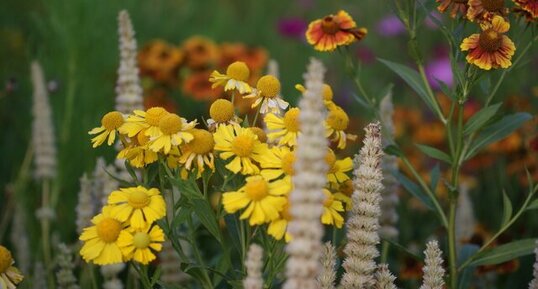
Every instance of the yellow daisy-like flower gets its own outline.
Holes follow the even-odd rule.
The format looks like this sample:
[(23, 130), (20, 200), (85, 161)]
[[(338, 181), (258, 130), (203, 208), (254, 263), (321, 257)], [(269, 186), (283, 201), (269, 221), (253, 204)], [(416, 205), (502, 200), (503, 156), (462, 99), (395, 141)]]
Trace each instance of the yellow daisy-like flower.
[(0, 288), (5, 289), (15, 289), (20, 282), (22, 282), (23, 278), (24, 278), (20, 271), (15, 267), (13, 266), (14, 262), (10, 251), (4, 246), (0, 245)]
[[(323, 95), (324, 103), (327, 109), (329, 110), (333, 109), (336, 105), (333, 101), (333, 95), (334, 97), (333, 91), (330, 85), (324, 83), (323, 88)], [(296, 84), (295, 87), (297, 90), (303, 94), (306, 92), (306, 88), (302, 85), (300, 84)]]
[(329, 169), (327, 175), (328, 181), (334, 183), (340, 183), (344, 182), (350, 178), (346, 173), (351, 171), (353, 168), (353, 163), (351, 158), (347, 157), (342, 160), (337, 160), (334, 152), (330, 148), (326, 156), (326, 161), (328, 165)]
[(235, 125), (224, 125), (218, 127), (216, 132), (214, 134), (215, 145), (214, 149), (221, 152), (219, 153), (220, 158), (226, 160), (233, 158), (226, 166), (227, 169), (235, 173), (240, 173), (245, 175), (258, 174), (259, 172), (259, 167), (252, 161), (260, 162), (262, 156), (268, 152), (267, 145), (260, 142), (256, 134), (253, 133), (252, 130)]
[(270, 182), (261, 176), (257, 175), (246, 178), (246, 184), (237, 191), (224, 193), (222, 201), (225, 211), (229, 213), (234, 213), (245, 208), (239, 219), (249, 219), (250, 226), (259, 225), (269, 222), (278, 218), (280, 213), (287, 201), (285, 195), (290, 191), (291, 187), (287, 182), (280, 180)]
[(235, 109), (233, 104), (231, 101), (224, 99), (217, 99), (211, 104), (209, 112), (210, 117), (207, 121), (207, 125), (209, 130), (213, 132), (217, 126), (224, 124), (235, 124), (239, 125), (241, 121), (235, 114)]
[(111, 210), (112, 216), (122, 222), (127, 222), (135, 229), (139, 229), (144, 228), (159, 219), (165, 216), (166, 212), (166, 207), (165, 202), (159, 190), (155, 188), (147, 189), (139, 185), (138, 187), (122, 188), (111, 193), (108, 198), (108, 206)]
[(126, 260), (132, 260), (145, 265), (156, 259), (154, 252), (158, 252), (162, 250), (162, 244), (165, 240), (164, 231), (157, 225), (153, 225), (139, 230), (131, 229), (127, 230), (128, 234), (119, 241), (119, 245)]
[(344, 212), (344, 208), (341, 201), (336, 200), (332, 193), (328, 190), (324, 188), (323, 192), (325, 196), (325, 199), (323, 203), (324, 209), (321, 219), (321, 223), (329, 225), (333, 225), (338, 228), (342, 227), (344, 222), (344, 218), (342, 217), (341, 212)]
[(146, 135), (156, 135), (160, 133), (159, 129), (160, 119), (169, 114), (170, 113), (161, 107), (152, 107), (146, 111), (136, 110), (133, 112), (134, 114), (129, 116), (126, 121), (119, 129), (120, 133), (124, 134), (131, 138), (135, 136), (139, 133), (144, 130)]
[(467, 62), (475, 65), (482, 69), (487, 70), (494, 68), (507, 68), (512, 65), (511, 60), (516, 48), (511, 39), (504, 35), (510, 28), (510, 24), (502, 16), (495, 16), (492, 22), (483, 22), (480, 24), (482, 31), (480, 34), (474, 34), (464, 39), (460, 47), (462, 51), (469, 51), (466, 57)]
[(297, 143), (297, 138), (300, 132), (299, 131), (300, 128), (299, 123), (299, 115), (300, 111), (299, 108), (291, 108), (285, 113), (283, 117), (278, 116), (274, 114), (270, 113), (265, 116), (264, 121), (267, 127), (271, 132), (267, 136), (269, 141), (272, 142), (278, 140), (278, 145), (287, 145), (291, 147), (295, 146)]
[(339, 184), (335, 183), (331, 183), (330, 186), (331, 188), (335, 188), (337, 192), (333, 194), (333, 195), (335, 199), (341, 201), (345, 206), (345, 210), (349, 212), (352, 208), (352, 198), (351, 198), (354, 190), (353, 185), (353, 183), (351, 179), (349, 179)]
[(347, 140), (355, 140), (357, 136), (350, 134), (346, 134), (345, 130), (347, 129), (349, 122), (349, 118), (346, 112), (341, 108), (336, 106), (330, 109), (326, 120), (326, 137), (328, 137), (330, 141), (337, 143), (337, 148), (341, 149), (345, 149)]
[(287, 200), (278, 218), (272, 221), (269, 225), (266, 232), (277, 240), (281, 240), (284, 236), (286, 242), (289, 242), (291, 239), (291, 235), (287, 232), (287, 228), (288, 224), (291, 220), (291, 215), (289, 212), (289, 200)]
[(195, 127), (197, 123), (193, 121), (189, 123), (186, 119), (182, 118), (175, 114), (171, 113), (162, 117), (159, 122), (159, 131), (154, 134), (150, 134), (150, 141), (149, 148), (155, 152), (159, 152), (161, 151), (168, 154), (173, 146), (178, 146), (184, 143), (188, 143), (193, 139), (193, 135), (188, 131)]
[(211, 74), (209, 81), (213, 83), (212, 88), (220, 86), (224, 86), (225, 91), (233, 90), (237, 90), (241, 94), (249, 93), (253, 90), (246, 81), (249, 79), (250, 73), (248, 66), (244, 62), (236, 61), (228, 66), (227, 69), (226, 74), (222, 74), (215, 70)]
[(259, 111), (263, 114), (270, 112), (278, 114), (282, 110), (286, 109), (289, 104), (281, 98), (280, 93), (281, 89), (281, 85), (279, 80), (275, 77), (271, 75), (265, 75), (259, 79), (257, 83), (256, 88), (251, 94), (244, 96), (244, 98), (257, 98), (254, 102), (251, 107), (253, 108), (257, 107), (261, 105)]
[(294, 174), (294, 169), (295, 155), (293, 151), (289, 148), (284, 146), (280, 147), (275, 146), (271, 148), (269, 152), (264, 155), (261, 160), (260, 165), (262, 169), (260, 173), (263, 177), (269, 180), (273, 180), (284, 176), (284, 178), (287, 182), (291, 183), (291, 178)]
[(110, 208), (104, 206), (102, 213), (94, 217), (91, 221), (94, 225), (84, 229), (79, 239), (84, 242), (80, 252), (81, 255), (86, 262), (92, 262), (98, 265), (104, 265), (120, 263), (124, 261), (123, 255), (118, 244), (121, 240), (128, 238), (128, 234), (123, 225), (122, 222), (112, 216)]
[(186, 144), (181, 147), (181, 151), (182, 153), (179, 159), (179, 162), (184, 165), (186, 169), (190, 171), (195, 166), (197, 168), (198, 176), (200, 176), (206, 166), (213, 170), (215, 169), (214, 162), (213, 147), (214, 149), (215, 144), (213, 136), (209, 131), (200, 129), (194, 129), (189, 132), (194, 136), (192, 141)]
[(88, 132), (91, 136), (96, 134), (98, 135), (91, 140), (94, 149), (95, 147), (102, 145), (106, 140), (108, 145), (113, 145), (116, 138), (116, 133), (119, 128), (124, 124), (124, 118), (122, 114), (118, 111), (114, 111), (106, 114), (102, 117), (101, 122), (101, 126), (93, 129)]
[(141, 130), (136, 136), (131, 139), (132, 143), (120, 151), (117, 156), (118, 159), (124, 159), (128, 160), (131, 166), (138, 168), (142, 168), (158, 160), (158, 155), (153, 151), (149, 149), (149, 137), (145, 134), (145, 130)]

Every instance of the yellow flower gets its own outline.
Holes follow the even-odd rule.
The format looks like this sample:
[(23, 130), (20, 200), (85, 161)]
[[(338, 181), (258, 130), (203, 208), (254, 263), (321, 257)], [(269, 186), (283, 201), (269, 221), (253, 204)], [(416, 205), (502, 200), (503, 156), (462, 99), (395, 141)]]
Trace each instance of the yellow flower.
[(254, 108), (261, 105), (260, 110), (259, 108), (260, 113), (265, 114), (269, 112), (278, 113), (282, 110), (287, 108), (289, 104), (281, 98), (280, 93), (281, 89), (281, 85), (279, 80), (275, 77), (271, 75), (265, 75), (258, 80), (256, 88), (251, 94), (244, 96), (244, 98), (257, 98), (254, 102), (251, 107)]
[(349, 212), (352, 208), (352, 200), (351, 198), (354, 190), (353, 185), (353, 183), (351, 179), (349, 179), (339, 184), (337, 183), (330, 183), (329, 187), (334, 189), (337, 191), (334, 195), (335, 199), (341, 201), (344, 205), (345, 203), (345, 210)]
[(120, 221), (129, 223), (133, 228), (138, 229), (144, 228), (159, 219), (165, 216), (166, 212), (166, 206), (163, 198), (160, 194), (159, 190), (155, 188), (147, 189), (139, 185), (138, 187), (122, 188), (111, 193), (108, 198), (108, 206), (111, 210), (112, 216)]
[(333, 142), (337, 143), (337, 148), (341, 149), (345, 149), (347, 140), (355, 140), (357, 136), (350, 134), (346, 134), (345, 130), (347, 129), (349, 122), (349, 118), (346, 112), (341, 108), (335, 105), (331, 110), (330, 108), (326, 121), (326, 136)]
[(267, 136), (264, 130), (258, 127), (249, 127), (250, 130), (257, 136), (259, 141), (262, 143), (266, 143), (267, 141)]
[(320, 51), (332, 51), (341, 46), (346, 46), (356, 41), (362, 40), (368, 32), (366, 28), (358, 28), (355, 22), (349, 14), (345, 10), (341, 10), (335, 15), (328, 15), (320, 19), (315, 20), (310, 23), (305, 34), (308, 43), (314, 46), (314, 49)]
[(120, 133), (124, 134), (131, 138), (140, 133), (143, 129), (146, 135), (155, 135), (159, 133), (159, 125), (161, 118), (162, 118), (170, 113), (161, 107), (152, 107), (146, 111), (136, 110), (134, 111), (134, 115), (129, 116), (126, 121), (119, 129)]
[(178, 146), (184, 143), (189, 143), (193, 138), (193, 134), (187, 132), (196, 126), (196, 121), (188, 123), (184, 118), (182, 118), (175, 114), (170, 113), (167, 115), (162, 117), (159, 122), (159, 131), (154, 134), (150, 134), (150, 141), (149, 148), (156, 152), (162, 151), (166, 154), (168, 154), (173, 146)]
[(0, 245), (0, 288), (5, 289), (15, 289), (17, 285), (23, 280), (23, 276), (17, 268), (13, 266), (14, 262), (10, 251), (4, 246)]
[(277, 240), (281, 240), (284, 236), (287, 243), (291, 240), (291, 235), (287, 232), (287, 228), (288, 224), (291, 220), (291, 216), (289, 212), (289, 200), (287, 200), (278, 218), (272, 221), (269, 225), (266, 232)]
[[(326, 107), (328, 110), (333, 109), (336, 105), (333, 101), (333, 91), (330, 85), (324, 83), (323, 88), (323, 95), (324, 103)], [(296, 84), (295, 87), (297, 90), (303, 94), (306, 92), (306, 88), (302, 85), (300, 84)]]
[(129, 161), (130, 165), (137, 168), (141, 168), (158, 160), (158, 155), (153, 151), (149, 149), (149, 137), (145, 135), (145, 130), (141, 130), (136, 136), (131, 139), (131, 144), (120, 151), (117, 156), (118, 159), (125, 159)]
[(480, 34), (474, 34), (464, 39), (460, 47), (462, 51), (469, 51), (469, 52), (466, 58), (467, 62), (475, 65), (484, 70), (489, 70), (492, 68), (509, 68), (512, 64), (511, 59), (515, 51), (515, 46), (511, 39), (504, 35), (510, 28), (510, 24), (500, 16), (494, 16), (492, 22), (483, 22), (480, 24), (482, 31)]
[(341, 201), (336, 200), (332, 193), (328, 190), (324, 188), (323, 192), (325, 196), (325, 199), (323, 203), (324, 209), (321, 219), (321, 223), (329, 225), (333, 225), (338, 228), (341, 228), (344, 222), (344, 218), (342, 217), (341, 212), (344, 212), (344, 208)]
[(269, 141), (272, 142), (278, 140), (278, 145), (287, 145), (291, 147), (295, 146), (297, 143), (297, 138), (299, 134), (299, 115), (300, 111), (299, 108), (291, 108), (285, 113), (283, 117), (278, 116), (274, 114), (270, 113), (265, 116), (264, 121), (267, 127), (271, 132), (267, 136)]
[(263, 177), (269, 180), (273, 180), (281, 177), (282, 175), (291, 184), (291, 178), (294, 174), (294, 168), (295, 156), (293, 151), (289, 148), (284, 146), (280, 147), (275, 146), (270, 149), (270, 151), (263, 156), (260, 162), (262, 169), (260, 173)]
[(128, 234), (119, 243), (122, 252), (126, 259), (127, 260), (133, 260), (145, 265), (156, 259), (154, 252), (158, 252), (162, 250), (162, 243), (165, 239), (163, 231), (157, 224), (153, 226), (147, 226), (146, 228), (138, 230), (132, 229), (127, 230)]
[(92, 262), (98, 265), (103, 265), (119, 263), (123, 262), (123, 256), (118, 243), (128, 237), (128, 233), (124, 229), (122, 222), (115, 218), (114, 219), (110, 213), (110, 208), (104, 206), (102, 213), (94, 217), (91, 221), (94, 225), (84, 229), (79, 239), (84, 242), (80, 252), (81, 255), (86, 262)]
[(241, 94), (249, 93), (253, 90), (246, 81), (249, 79), (250, 73), (248, 66), (244, 62), (236, 61), (228, 66), (226, 74), (222, 74), (215, 70), (211, 74), (209, 81), (213, 83), (212, 88), (220, 86), (224, 86), (225, 91), (233, 90), (237, 90)]
[(122, 114), (117, 111), (106, 113), (101, 120), (101, 126), (93, 129), (87, 133), (91, 135), (99, 134), (91, 140), (94, 148), (103, 144), (107, 139), (107, 145), (113, 145), (116, 138), (116, 133), (118, 129), (122, 126), (124, 122), (124, 118)]
[(215, 145), (214, 141), (213, 136), (209, 131), (200, 129), (194, 129), (189, 132), (194, 136), (192, 141), (186, 144), (181, 147), (181, 151), (182, 153), (179, 159), (179, 162), (184, 165), (187, 170), (191, 170), (193, 167), (193, 161), (197, 169), (198, 177), (204, 171), (204, 167), (207, 166), (213, 171), (215, 167), (214, 164), (214, 160), (213, 149)]
[(240, 120), (235, 114), (234, 107), (233, 103), (228, 100), (224, 99), (217, 99), (211, 104), (209, 112), (210, 116), (211, 117), (207, 120), (207, 124), (210, 131), (214, 131), (218, 125), (223, 124), (235, 124), (239, 125)]
[(233, 158), (226, 166), (227, 169), (235, 173), (239, 173), (246, 175), (255, 174), (259, 174), (259, 169), (253, 161), (259, 162), (262, 156), (268, 152), (267, 145), (260, 142), (257, 137), (250, 129), (241, 127), (236, 125), (224, 125), (218, 127), (214, 135), (215, 145), (214, 149), (221, 152), (219, 156), (222, 159), (226, 160)]
[(222, 202), (225, 210), (229, 213), (234, 213), (245, 208), (239, 219), (249, 219), (250, 226), (259, 225), (277, 219), (284, 206), (287, 201), (285, 195), (290, 191), (291, 187), (287, 182), (280, 180), (270, 182), (261, 176), (257, 175), (246, 178), (246, 184), (237, 191), (229, 192), (224, 193)]
[(340, 183), (344, 182), (349, 179), (349, 175), (345, 174), (353, 169), (353, 163), (351, 158), (347, 157), (342, 160), (337, 160), (335, 154), (330, 148), (326, 156), (326, 161), (328, 165), (329, 169), (327, 175), (328, 181), (334, 183)]

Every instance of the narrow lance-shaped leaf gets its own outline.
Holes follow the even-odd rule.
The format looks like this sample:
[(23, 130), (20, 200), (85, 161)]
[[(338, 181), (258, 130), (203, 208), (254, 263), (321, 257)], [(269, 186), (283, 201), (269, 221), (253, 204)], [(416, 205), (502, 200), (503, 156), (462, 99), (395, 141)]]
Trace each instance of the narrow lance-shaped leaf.
[(450, 156), (444, 152), (436, 148), (430, 146), (418, 144), (415, 145), (425, 154), (435, 159), (440, 160), (449, 164), (452, 162)]
[(511, 201), (504, 190), (503, 191), (503, 217), (501, 225), (501, 227), (504, 227), (511, 219), (513, 211), (513, 209)]
[(480, 129), (496, 114), (500, 107), (502, 103), (498, 103), (485, 108), (479, 111), (474, 115), (470, 118), (464, 126), (463, 131), (464, 135), (467, 135), (476, 131)]
[(468, 266), (495, 265), (524, 256), (532, 254), (535, 248), (536, 239), (523, 239), (499, 246), (483, 252), (474, 257), (472, 262), (470, 262)]
[(434, 206), (431, 200), (423, 191), (417, 184), (410, 180), (405, 176), (401, 174), (398, 172), (394, 172), (394, 174), (395, 178), (399, 181), (406, 190), (421, 201), (425, 206), (431, 210), (434, 210)]

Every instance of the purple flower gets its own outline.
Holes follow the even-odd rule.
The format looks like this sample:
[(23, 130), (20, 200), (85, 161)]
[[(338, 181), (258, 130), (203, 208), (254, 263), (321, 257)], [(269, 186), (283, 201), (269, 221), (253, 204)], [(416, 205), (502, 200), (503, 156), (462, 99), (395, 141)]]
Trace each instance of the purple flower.
[(445, 57), (435, 59), (427, 64), (425, 69), (428, 80), (433, 89), (440, 89), (439, 81), (444, 83), (450, 87), (453, 85), (453, 77), (450, 59)]
[(286, 37), (300, 39), (304, 39), (304, 34), (307, 28), (307, 22), (301, 18), (285, 18), (278, 21), (278, 30), (280, 34)]
[(389, 16), (385, 16), (382, 20), (378, 22), (376, 29), (377, 31), (380, 35), (388, 37), (395, 36), (405, 33), (406, 30), (404, 25), (396, 15), (387, 15)]

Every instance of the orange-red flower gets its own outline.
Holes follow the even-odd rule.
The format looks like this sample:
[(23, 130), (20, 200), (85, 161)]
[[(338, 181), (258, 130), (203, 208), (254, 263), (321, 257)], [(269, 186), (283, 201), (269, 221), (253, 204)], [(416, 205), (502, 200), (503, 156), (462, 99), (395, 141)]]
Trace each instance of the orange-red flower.
[(520, 8), (530, 14), (527, 16), (533, 18), (533, 19), (538, 18), (538, 0), (514, 0), (514, 1), (519, 7)]
[(458, 14), (466, 16), (468, 5), (466, 0), (436, 0), (436, 2), (441, 4), (437, 8), (439, 12), (443, 13), (447, 10), (451, 11), (450, 12), (449, 15), (453, 18), (455, 18)]
[(482, 31), (480, 34), (474, 34), (464, 39), (460, 47), (462, 51), (469, 51), (469, 52), (466, 58), (468, 62), (475, 65), (484, 70), (489, 70), (492, 68), (507, 68), (511, 66), (511, 59), (515, 51), (515, 46), (511, 39), (504, 35), (510, 28), (510, 24), (500, 16), (494, 16), (492, 22), (483, 22), (480, 24)]
[(223, 93), (223, 89), (221, 88), (212, 89), (212, 83), (208, 80), (210, 76), (210, 71), (201, 71), (192, 73), (184, 80), (182, 88), (182, 92), (192, 97), (197, 100), (201, 100), (208, 101), (214, 100), (220, 97)]
[(341, 10), (335, 15), (329, 15), (321, 19), (314, 20), (310, 23), (306, 32), (306, 37), (309, 44), (313, 45), (316, 50), (321, 51), (332, 51), (339, 46), (348, 45), (357, 40), (361, 40), (367, 35), (367, 28), (357, 28), (356, 23), (347, 12)]
[(207, 68), (213, 66), (218, 63), (220, 55), (219, 54), (219, 50), (216, 44), (212, 40), (202, 36), (193, 36), (185, 41), (182, 46), (186, 56), (186, 65), (191, 69), (198, 70)]
[(144, 46), (137, 56), (141, 71), (141, 75), (149, 76), (155, 80), (161, 82), (173, 82), (176, 78), (178, 69), (183, 61), (183, 54), (181, 50), (161, 40), (154, 40)]
[(468, 3), (467, 18), (471, 21), (491, 21), (495, 15), (503, 16), (507, 15), (509, 10), (505, 6), (505, 0), (469, 0)]

